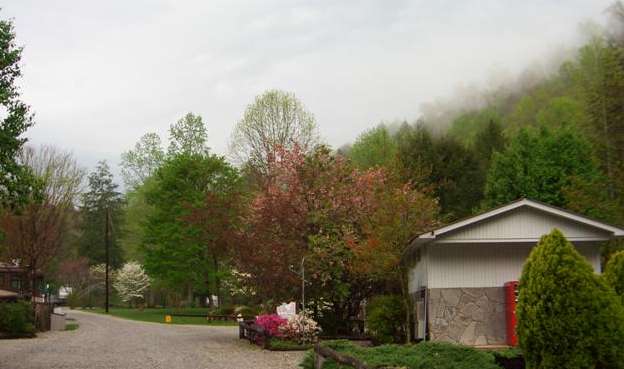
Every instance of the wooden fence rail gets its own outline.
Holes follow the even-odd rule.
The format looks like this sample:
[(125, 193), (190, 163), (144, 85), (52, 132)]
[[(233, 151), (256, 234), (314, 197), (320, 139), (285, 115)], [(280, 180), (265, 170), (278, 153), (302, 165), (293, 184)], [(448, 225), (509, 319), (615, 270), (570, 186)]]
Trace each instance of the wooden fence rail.
[(344, 365), (348, 365), (356, 369), (373, 369), (368, 366), (362, 361), (354, 357), (342, 354), (330, 348), (323, 346), (319, 343), (316, 343), (314, 350), (314, 361), (315, 369), (321, 369), (324, 363), (327, 359), (331, 359), (337, 363)]
[(268, 349), (270, 344), (270, 339), (269, 335), (265, 332), (264, 328), (258, 325), (252, 320), (245, 321), (239, 322), (239, 339), (247, 339), (251, 343), (260, 344), (264, 349)]

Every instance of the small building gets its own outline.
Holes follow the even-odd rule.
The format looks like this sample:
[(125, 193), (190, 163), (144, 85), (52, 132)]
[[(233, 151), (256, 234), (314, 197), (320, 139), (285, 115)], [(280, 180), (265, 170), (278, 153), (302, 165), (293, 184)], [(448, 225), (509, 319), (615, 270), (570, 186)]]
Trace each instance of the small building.
[(526, 199), (522, 199), (481, 214), (431, 231), (414, 238), (407, 249), (406, 257), (413, 264), (409, 271), (409, 289), (414, 302), (416, 321), (415, 331), (417, 338), (451, 342), (477, 346), (505, 345), (507, 341), (505, 283), (519, 280), (524, 263), (532, 249), (544, 234), (548, 234), (555, 228), (559, 229), (593, 267), (596, 273), (601, 273), (601, 262), (600, 245), (605, 241), (624, 237), (624, 229), (607, 224), (549, 205)]
[[(6, 300), (20, 298), (30, 298), (31, 296), (27, 291), (30, 284), (30, 274), (27, 269), (14, 263), (10, 263), (0, 262), (0, 300)], [(35, 298), (39, 296), (43, 281), (43, 275), (38, 271), (36, 278)]]

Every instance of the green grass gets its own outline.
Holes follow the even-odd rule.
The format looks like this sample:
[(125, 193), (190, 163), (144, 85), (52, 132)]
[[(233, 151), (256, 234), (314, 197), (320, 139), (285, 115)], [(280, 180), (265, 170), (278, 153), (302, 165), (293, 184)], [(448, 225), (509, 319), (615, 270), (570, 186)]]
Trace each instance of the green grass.
[(312, 348), (314, 344), (305, 344), (303, 345), (296, 342), (282, 339), (273, 337), (270, 342), (270, 349), (277, 351), (304, 351)]
[[(208, 313), (208, 309), (196, 308), (174, 309), (162, 308), (147, 308), (141, 311), (137, 309), (123, 308), (109, 308), (109, 315), (125, 319), (166, 324), (197, 325), (236, 326), (238, 323), (234, 321), (209, 321), (204, 317)], [(204, 316), (193, 317), (184, 317), (172, 316), (172, 323), (165, 323), (165, 316), (172, 313), (193, 314), (204, 314)], [(105, 315), (104, 309), (100, 308), (85, 310)]]
[(65, 329), (67, 331), (72, 331), (78, 329), (79, 325), (80, 324), (76, 323), (70, 322), (71, 323), (67, 323)]
[[(427, 342), (410, 345), (385, 345), (369, 348), (360, 347), (348, 341), (341, 340), (324, 342), (324, 345), (344, 354), (359, 358), (372, 367), (388, 366), (395, 367), (403, 367), (411, 369), (500, 369), (491, 353), (479, 351), (469, 347), (438, 342)], [(305, 369), (312, 369), (314, 364), (311, 350), (306, 355), (300, 366)], [(338, 365), (330, 359), (323, 364), (322, 369), (347, 369), (347, 367)]]

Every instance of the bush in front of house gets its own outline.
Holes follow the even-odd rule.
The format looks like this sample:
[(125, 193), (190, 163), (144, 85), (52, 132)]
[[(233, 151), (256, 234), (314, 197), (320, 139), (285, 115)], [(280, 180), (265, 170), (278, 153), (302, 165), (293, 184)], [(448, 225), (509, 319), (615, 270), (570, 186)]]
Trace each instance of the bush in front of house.
[(615, 291), (620, 297), (620, 298), (624, 300), (624, 251), (620, 251), (613, 254), (605, 266), (605, 270), (603, 276), (605, 280)]
[(366, 309), (367, 313), (366, 320), (366, 326), (368, 333), (372, 335), (376, 342), (381, 343), (398, 343), (404, 341), (405, 331), (405, 311), (403, 299), (399, 296), (395, 295), (381, 295), (372, 298)]
[(0, 303), (0, 335), (11, 337), (26, 337), (33, 336), (35, 332), (34, 315), (31, 303), (24, 301), (19, 301), (17, 302), (10, 302)]
[(560, 231), (555, 229), (550, 234), (543, 236), (538, 244), (532, 251), (524, 266), (520, 281), (517, 311), (518, 322), (517, 329), (519, 340), (528, 368), (552, 369), (559, 368), (609, 368), (613, 369), (624, 368), (624, 349), (621, 343), (624, 342), (624, 311), (614, 291), (608, 287), (602, 278), (594, 274), (593, 269), (586, 260), (564, 236)]
[[(412, 369), (500, 369), (491, 353), (478, 350), (465, 346), (439, 342), (424, 342), (408, 345), (400, 345), (392, 344), (366, 348), (345, 340), (323, 342), (323, 345), (343, 354), (355, 357), (365, 362), (371, 367), (402, 367)], [(310, 350), (306, 355), (300, 366), (305, 369), (314, 369), (313, 354)], [(342, 368), (330, 359), (323, 364), (322, 369), (333, 369)]]

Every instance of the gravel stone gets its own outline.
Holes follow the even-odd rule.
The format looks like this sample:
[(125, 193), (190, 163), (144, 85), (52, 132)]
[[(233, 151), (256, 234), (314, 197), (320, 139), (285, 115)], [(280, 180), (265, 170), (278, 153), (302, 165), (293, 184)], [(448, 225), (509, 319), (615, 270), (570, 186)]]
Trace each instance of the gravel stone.
[(73, 368), (88, 369), (121, 369), (130, 368), (153, 369), (286, 369), (297, 368), (304, 352), (274, 352), (263, 350), (245, 340), (238, 340), (238, 327), (175, 325), (132, 321), (98, 314), (78, 311), (69, 311), (68, 316), (76, 319), (80, 326), (75, 331), (46, 332), (33, 339), (0, 340), (0, 368), (5, 369)]

